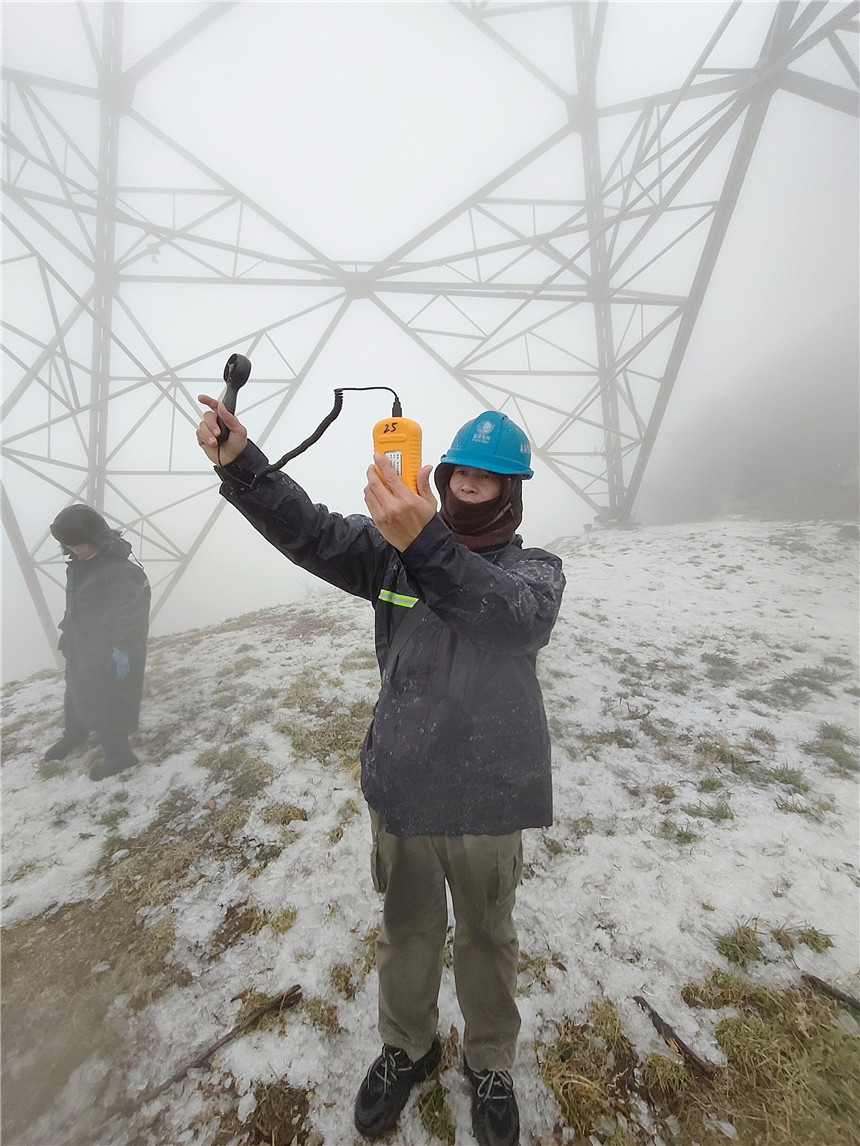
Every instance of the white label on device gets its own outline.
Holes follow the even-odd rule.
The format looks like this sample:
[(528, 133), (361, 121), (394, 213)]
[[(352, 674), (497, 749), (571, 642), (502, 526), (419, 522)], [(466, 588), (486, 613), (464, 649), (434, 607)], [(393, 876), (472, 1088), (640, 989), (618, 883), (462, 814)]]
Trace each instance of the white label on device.
[(399, 476), (402, 476), (402, 451), (396, 450), (392, 450), (390, 451), (386, 451), (384, 455)]

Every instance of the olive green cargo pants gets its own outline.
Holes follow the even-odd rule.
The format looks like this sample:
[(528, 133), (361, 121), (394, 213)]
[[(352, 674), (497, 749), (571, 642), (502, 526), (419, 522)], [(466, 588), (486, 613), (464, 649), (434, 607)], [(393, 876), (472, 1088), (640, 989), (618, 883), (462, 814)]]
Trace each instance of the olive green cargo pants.
[(500, 836), (439, 836), (399, 837), (389, 834), (371, 808), (373, 838), (372, 867), (374, 886), (385, 895), (382, 926), (375, 949), (379, 983), (379, 1032), (383, 1041), (403, 1049), (413, 1061), (427, 1052), (437, 1031), (439, 993), (448, 920), (446, 885), (450, 888), (455, 920), (453, 964), (457, 996), (464, 1019), (463, 1047), (472, 1070), (509, 1070), (513, 1064), (520, 1019), (515, 999), (519, 943), (511, 914), (522, 869), (522, 837), (520, 831)]

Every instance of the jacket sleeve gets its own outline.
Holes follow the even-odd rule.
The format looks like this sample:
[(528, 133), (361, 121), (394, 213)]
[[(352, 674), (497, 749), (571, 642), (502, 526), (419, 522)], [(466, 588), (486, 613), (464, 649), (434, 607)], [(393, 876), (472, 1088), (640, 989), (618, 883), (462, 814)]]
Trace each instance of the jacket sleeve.
[(373, 601), (382, 583), (383, 573), (393, 551), (369, 519), (361, 515), (342, 516), (331, 512), (323, 505), (313, 503), (303, 489), (287, 475), (277, 471), (266, 475), (252, 488), (253, 479), (267, 465), (267, 459), (253, 443), (249, 442), (242, 454), (227, 466), (215, 468), (222, 478), (221, 495), (241, 512), (265, 539), (294, 563), (336, 587)]
[(128, 652), (138, 650), (145, 645), (148, 632), (150, 601), (150, 586), (145, 573), (140, 567), (125, 560), (115, 562), (109, 585), (109, 624), (111, 647)]
[(400, 556), (409, 576), (418, 587), (422, 598), (432, 611), (459, 635), (476, 645), (510, 654), (533, 654), (547, 643), (559, 610), (565, 582), (561, 559), (540, 549), (517, 550), (518, 558), (510, 564), (496, 564), (456, 541), (438, 515)]

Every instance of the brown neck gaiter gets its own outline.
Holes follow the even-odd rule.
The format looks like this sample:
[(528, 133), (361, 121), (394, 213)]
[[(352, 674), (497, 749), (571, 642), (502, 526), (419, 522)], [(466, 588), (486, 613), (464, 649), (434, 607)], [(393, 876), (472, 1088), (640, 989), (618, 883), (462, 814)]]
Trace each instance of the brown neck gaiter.
[(490, 501), (477, 504), (465, 502), (455, 497), (449, 489), (449, 480), (454, 468), (451, 464), (441, 464), (436, 467), (434, 478), (441, 501), (440, 515), (457, 540), (472, 550), (480, 550), (503, 545), (510, 541), (522, 520), (522, 478), (518, 476), (499, 475), (502, 485), (499, 496)]

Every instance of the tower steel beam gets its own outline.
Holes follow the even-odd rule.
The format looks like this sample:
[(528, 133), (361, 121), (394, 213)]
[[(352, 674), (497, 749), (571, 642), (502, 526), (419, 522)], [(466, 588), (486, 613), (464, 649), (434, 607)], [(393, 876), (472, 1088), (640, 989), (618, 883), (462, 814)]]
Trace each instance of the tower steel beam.
[[(262, 421), (257, 440), (264, 445), (357, 300), (368, 300), (478, 404), (510, 411), (528, 430), (537, 458), (605, 522), (628, 521), (773, 96), (784, 91), (839, 112), (858, 116), (857, 3), (778, 3), (756, 56), (726, 67), (724, 40), (746, 8), (741, 0), (714, 6), (713, 30), (677, 87), (601, 105), (599, 83), (607, 29), (624, 7), (601, 4), (476, 2), (453, 4), (467, 22), (558, 100), (563, 119), (544, 139), (394, 250), (358, 264), (324, 252), (179, 143), (135, 107), (135, 85), (229, 13), (241, 21), (241, 5), (212, 3), (136, 61), (127, 64), (122, 3), (102, 4), (100, 38), (89, 22), (95, 5), (77, 6), (94, 73), (91, 85), (4, 67), (3, 174), (3, 521), (34, 608), (52, 644), (53, 626), (43, 586), (59, 584), (58, 561), (33, 506), (85, 498), (126, 531), (153, 578), (156, 614), (180, 583), (221, 510), (210, 510), (211, 474), (194, 451), (189, 429), (198, 419), (196, 392), (219, 374), (224, 354), (239, 349), (254, 359), (254, 388), (243, 406)], [(229, 288), (237, 317), (213, 345), (209, 328), (189, 332), (179, 353), (160, 320), (162, 291)], [(124, 173), (138, 143), (163, 157), (164, 182)], [(565, 67), (553, 69), (536, 52), (541, 23), (570, 47)], [(245, 303), (248, 293), (264, 291), (279, 302), (262, 325)], [(833, 61), (829, 79), (803, 71), (812, 52)], [(93, 123), (82, 129), (80, 107), (90, 106)], [(155, 443), (143, 463), (134, 443)]]

